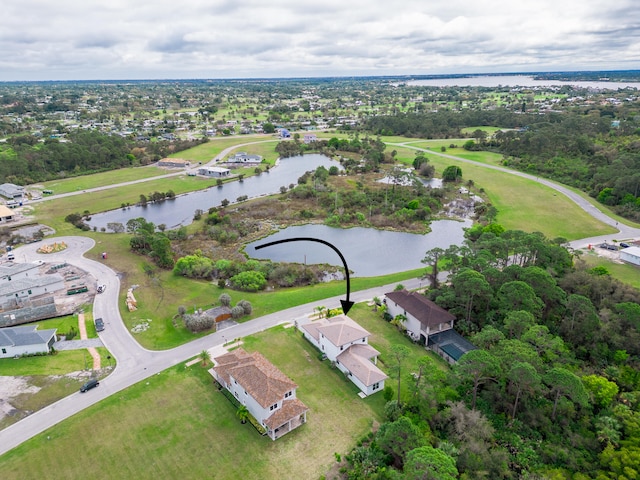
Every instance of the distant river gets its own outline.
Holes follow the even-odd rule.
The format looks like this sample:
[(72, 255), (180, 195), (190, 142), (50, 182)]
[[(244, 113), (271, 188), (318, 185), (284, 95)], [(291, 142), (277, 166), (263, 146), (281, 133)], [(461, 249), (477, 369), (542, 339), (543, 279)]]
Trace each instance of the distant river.
[(339, 249), (344, 257), (353, 276), (366, 277), (383, 275), (426, 267), (421, 261), (427, 251), (437, 247), (445, 249), (453, 244), (460, 245), (464, 242), (464, 229), (472, 225), (471, 221), (438, 220), (431, 223), (431, 232), (425, 235), (377, 230), (370, 228), (352, 228), (346, 229), (334, 228), (323, 225), (309, 225), (288, 227), (270, 236), (247, 245), (245, 251), (251, 258), (307, 264), (326, 264), (342, 266), (339, 256), (329, 247), (320, 243), (307, 241), (289, 242), (257, 250), (256, 246), (284, 238), (311, 237), (327, 241)]
[(563, 81), (548, 79), (550, 80), (537, 80), (530, 76), (522, 75), (486, 76), (481, 75), (477, 76), (466, 77), (411, 80), (407, 82), (408, 85), (417, 86), (469, 86), (492, 87), (505, 86), (514, 87), (518, 86), (527, 87), (564, 86), (569, 85), (586, 88), (591, 88), (600, 90), (607, 89), (616, 90), (620, 88), (635, 88), (640, 90), (640, 82), (616, 82), (594, 81)]
[[(88, 223), (91, 227), (106, 228), (108, 223), (121, 223), (125, 225), (129, 219), (142, 217), (156, 225), (165, 224), (169, 230), (192, 223), (194, 214), (197, 208), (206, 212), (210, 207), (219, 206), (224, 199), (235, 202), (238, 197), (246, 195), (251, 198), (278, 193), (282, 186), (288, 187), (291, 183), (297, 184), (298, 178), (307, 171), (314, 170), (321, 165), (327, 168), (334, 165), (340, 167), (340, 163), (325, 156), (317, 154), (306, 155), (291, 157), (280, 160), (278, 166), (259, 175), (246, 178), (243, 182), (234, 181), (226, 183), (221, 187), (214, 186), (207, 189), (178, 196), (174, 199), (142, 206), (134, 206), (124, 209), (118, 209), (93, 215)], [(147, 195), (153, 192), (144, 191), (144, 182), (140, 185), (141, 193)]]

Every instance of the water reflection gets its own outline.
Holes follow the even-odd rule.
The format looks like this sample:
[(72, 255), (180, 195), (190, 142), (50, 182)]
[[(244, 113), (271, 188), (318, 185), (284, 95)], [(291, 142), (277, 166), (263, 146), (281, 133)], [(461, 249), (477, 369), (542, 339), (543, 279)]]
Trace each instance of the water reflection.
[(427, 251), (437, 247), (445, 249), (453, 244), (460, 245), (464, 242), (464, 229), (472, 225), (471, 221), (438, 220), (431, 223), (432, 231), (425, 235), (377, 230), (370, 228), (352, 228), (346, 229), (334, 228), (323, 225), (309, 225), (288, 227), (270, 236), (247, 245), (245, 251), (251, 258), (297, 263), (342, 265), (338, 256), (331, 248), (316, 242), (290, 242), (256, 250), (255, 246), (281, 239), (299, 237), (310, 237), (325, 240), (339, 249), (345, 258), (353, 276), (362, 277), (376, 276), (415, 269), (425, 266), (421, 262)]

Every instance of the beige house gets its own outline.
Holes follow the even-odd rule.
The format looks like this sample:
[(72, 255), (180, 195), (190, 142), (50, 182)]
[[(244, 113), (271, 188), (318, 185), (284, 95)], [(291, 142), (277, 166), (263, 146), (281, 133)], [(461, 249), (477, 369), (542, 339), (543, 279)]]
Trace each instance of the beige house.
[(11, 209), (4, 205), (0, 204), (0, 223), (6, 223), (13, 220), (14, 218), (14, 214)]
[(296, 397), (297, 385), (279, 370), (258, 352), (248, 353), (241, 347), (231, 352), (213, 359), (214, 367), (209, 371), (214, 378), (235, 397), (266, 430), (269, 437), (274, 440), (305, 423), (308, 407)]
[(384, 389), (384, 380), (389, 377), (376, 366), (379, 352), (368, 343), (369, 332), (364, 329), (347, 315), (339, 315), (334, 317), (322, 319), (300, 325), (299, 327), (306, 339), (328, 357), (361, 391), (361, 396), (367, 396)]

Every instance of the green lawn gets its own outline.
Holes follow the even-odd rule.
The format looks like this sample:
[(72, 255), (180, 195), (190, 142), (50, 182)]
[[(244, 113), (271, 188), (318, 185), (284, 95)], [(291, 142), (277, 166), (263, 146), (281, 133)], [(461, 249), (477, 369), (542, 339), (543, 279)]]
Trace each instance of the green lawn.
[(119, 169), (110, 171), (58, 180), (54, 180), (42, 183), (45, 189), (49, 189), (53, 190), (54, 194), (59, 194), (80, 191), (93, 188), (147, 178), (151, 178), (169, 173), (171, 173), (165, 169), (150, 166), (146, 167), (135, 167)]
[(0, 469), (3, 479), (46, 478), (54, 467), (56, 477), (68, 479), (83, 478), (89, 474), (95, 479), (130, 478), (142, 479), (171, 478), (261, 479), (270, 478), (295, 479), (318, 478), (330, 468), (334, 461), (334, 452), (346, 454), (361, 436), (370, 431), (373, 421), (381, 421), (384, 401), (380, 393), (362, 401), (357, 395), (357, 388), (327, 362), (318, 361), (316, 350), (295, 330), (277, 327), (247, 339), (245, 347), (248, 351), (258, 350), (298, 384), (298, 396), (310, 409), (307, 424), (275, 441), (260, 436), (249, 424), (241, 425), (230, 402), (214, 388), (211, 377), (199, 363), (187, 368), (182, 364), (154, 376), (95, 405), (39, 435), (0, 458)]
[(611, 275), (619, 280), (636, 288), (640, 289), (640, 267), (625, 263), (619, 263), (613, 262), (607, 258), (598, 256), (595, 251), (590, 251), (580, 257), (587, 262), (590, 267), (603, 266), (609, 271)]

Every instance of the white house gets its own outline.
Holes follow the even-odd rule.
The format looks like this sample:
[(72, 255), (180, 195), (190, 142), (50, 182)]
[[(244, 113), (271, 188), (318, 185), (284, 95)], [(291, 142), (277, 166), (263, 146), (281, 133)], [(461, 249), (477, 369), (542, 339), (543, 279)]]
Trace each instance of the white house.
[(362, 394), (368, 396), (384, 388), (384, 382), (387, 377), (376, 365), (379, 352), (367, 343), (371, 334), (346, 315), (339, 315), (334, 317), (322, 319), (299, 325), (299, 327), (306, 339), (327, 356), (361, 390)]
[(0, 282), (0, 305), (5, 307), (17, 305), (23, 300), (28, 298), (51, 293), (65, 288), (64, 280), (60, 274), (52, 274), (37, 277), (21, 278), (14, 280)]
[(261, 163), (263, 157), (259, 155), (255, 154), (249, 154), (245, 152), (236, 152), (236, 153), (228, 157), (227, 161), (231, 163)]
[(214, 367), (208, 371), (225, 388), (231, 392), (234, 396), (266, 430), (270, 438), (274, 440), (305, 423), (308, 407), (296, 397), (297, 385), (259, 353), (255, 352), (250, 354), (240, 348), (213, 359)]
[(225, 168), (219, 167), (204, 167), (198, 169), (198, 174), (210, 177), (217, 177), (221, 178), (230, 176), (230, 170)]
[(10, 183), (5, 183), (0, 185), (0, 195), (1, 195), (12, 200), (20, 200), (24, 199), (25, 191), (24, 187), (20, 186)]
[(423, 344), (427, 344), (429, 336), (438, 333), (448, 330), (453, 329), (455, 316), (450, 313), (430, 300), (424, 295), (417, 292), (409, 292), (405, 290), (390, 292), (385, 294), (385, 303), (387, 308), (387, 312), (394, 318), (399, 315), (406, 317), (404, 324), (407, 330), (407, 334), (415, 341), (418, 341)]
[(640, 265), (640, 247), (632, 246), (624, 249), (620, 250), (620, 260), (637, 265)]
[(48, 353), (53, 345), (57, 340), (56, 329), (51, 329), (38, 331), (36, 326), (19, 326), (17, 327), (8, 327), (0, 329), (0, 358), (8, 358), (25, 355), (31, 355), (39, 353)]

